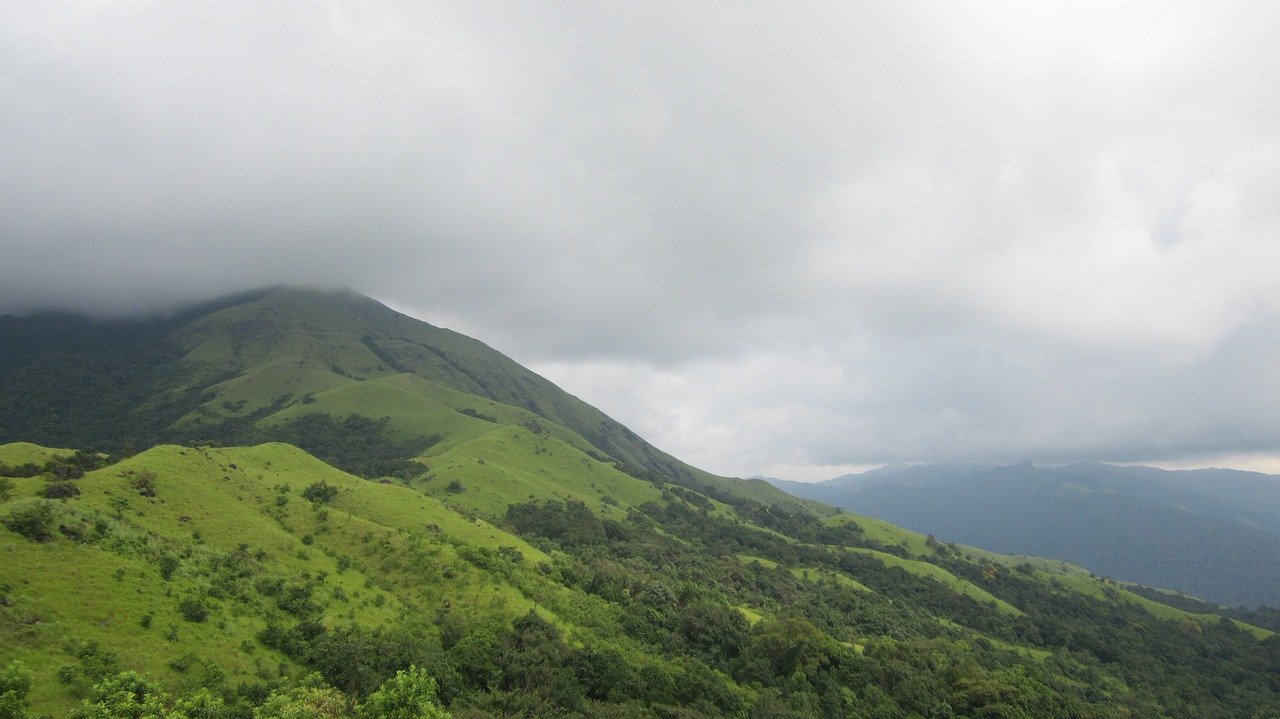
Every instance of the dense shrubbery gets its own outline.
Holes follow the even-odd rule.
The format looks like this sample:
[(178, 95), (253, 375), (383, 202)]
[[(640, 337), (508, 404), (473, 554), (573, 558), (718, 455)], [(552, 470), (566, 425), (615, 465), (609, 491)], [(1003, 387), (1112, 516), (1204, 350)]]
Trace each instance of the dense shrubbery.
[(52, 540), (55, 523), (53, 505), (47, 500), (39, 500), (14, 509), (2, 521), (5, 527), (33, 541), (42, 542)]
[(302, 496), (306, 499), (316, 504), (324, 504), (332, 501), (337, 498), (339, 491), (338, 487), (322, 480), (308, 485), (302, 492)]

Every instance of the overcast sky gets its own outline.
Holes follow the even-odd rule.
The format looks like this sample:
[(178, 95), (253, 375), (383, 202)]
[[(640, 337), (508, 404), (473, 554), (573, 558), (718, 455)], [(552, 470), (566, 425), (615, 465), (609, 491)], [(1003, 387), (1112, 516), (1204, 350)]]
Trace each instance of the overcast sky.
[(0, 313), (52, 307), (131, 313), (276, 282), (352, 287), (430, 322), (467, 332), (531, 366), (683, 459), (718, 473), (816, 479), (883, 462), (954, 460), (1059, 462), (1080, 459), (1280, 467), (1280, 202), (1280, 4), (1269, 2), (504, 3), (44, 1), (0, 3)]

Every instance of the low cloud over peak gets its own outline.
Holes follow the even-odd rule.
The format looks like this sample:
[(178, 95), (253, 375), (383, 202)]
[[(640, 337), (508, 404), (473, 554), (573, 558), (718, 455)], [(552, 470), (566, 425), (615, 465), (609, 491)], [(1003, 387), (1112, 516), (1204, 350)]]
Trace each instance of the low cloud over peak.
[(426, 319), (472, 333), (535, 366), (676, 454), (722, 472), (934, 459), (1152, 459), (1280, 451), (1280, 371), (1266, 360), (1280, 333), (1280, 93), (1274, 92), (1280, 10), (1258, 3), (1163, 7), (1126, 3), (875, 6), (843, 3), (720, 9), (676, 4), (629, 7), (499, 5), (451, 7), (337, 1), (318, 6), (281, 3), (40, 2), (13, 9), (0, 33), (0, 79), (7, 99), (0, 156), (0, 312), (59, 307), (114, 313), (147, 310), (272, 283), (351, 285)]

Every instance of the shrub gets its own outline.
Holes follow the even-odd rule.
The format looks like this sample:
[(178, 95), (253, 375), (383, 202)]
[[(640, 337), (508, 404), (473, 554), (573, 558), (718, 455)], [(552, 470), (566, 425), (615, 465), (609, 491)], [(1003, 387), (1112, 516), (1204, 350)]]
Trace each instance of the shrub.
[(207, 620), (209, 615), (209, 608), (202, 598), (195, 597), (187, 597), (179, 602), (178, 608), (184, 619), (190, 622), (201, 623)]
[(158, 559), (158, 564), (161, 575), (165, 580), (169, 580), (179, 567), (180, 561), (177, 556), (170, 554), (164, 554)]
[(170, 661), (169, 666), (176, 671), (180, 673), (185, 672), (200, 660), (194, 652), (189, 651), (184, 654)]
[(32, 676), (21, 661), (13, 660), (0, 673), (0, 717), (19, 719), (27, 716), (27, 710), (29, 706), (28, 697), (32, 684)]
[(11, 466), (0, 463), (0, 476), (7, 477), (33, 477), (39, 475), (41, 472), (41, 468), (33, 463), (27, 463), (17, 466)]
[(38, 500), (37, 502), (15, 510), (2, 521), (5, 527), (33, 541), (44, 542), (53, 539), (54, 515), (52, 503), (47, 500)]
[(332, 501), (337, 498), (340, 489), (336, 486), (321, 480), (308, 485), (302, 492), (302, 496), (310, 501), (319, 504), (323, 504)]
[(61, 480), (47, 482), (43, 492), (43, 496), (48, 499), (64, 499), (81, 495), (81, 490), (76, 485), (69, 481)]
[(411, 664), (408, 670), (399, 671), (373, 692), (359, 709), (359, 715), (368, 719), (447, 719), (451, 715), (440, 707), (436, 700), (437, 689), (435, 680), (423, 670)]
[(141, 496), (148, 497), (152, 497), (156, 496), (156, 477), (154, 473), (146, 470), (140, 470), (135, 473), (131, 485)]

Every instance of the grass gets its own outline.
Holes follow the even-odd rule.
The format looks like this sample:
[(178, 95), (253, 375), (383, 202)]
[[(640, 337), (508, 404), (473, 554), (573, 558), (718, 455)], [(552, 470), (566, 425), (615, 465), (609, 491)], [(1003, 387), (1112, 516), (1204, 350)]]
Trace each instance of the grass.
[[(203, 449), (160, 446), (77, 479), (82, 495), (55, 505), (62, 524), (102, 522), (106, 535), (85, 543), (61, 536), (41, 544), (0, 528), (0, 663), (16, 658), (24, 660), (36, 676), (33, 703), (39, 712), (64, 714), (75, 702), (55, 677), (60, 667), (76, 663), (63, 649), (72, 641), (97, 642), (119, 656), (122, 668), (139, 669), (177, 688), (197, 680), (204, 667), (217, 665), (231, 683), (274, 679), (281, 671), (296, 676), (299, 667), (254, 640), (275, 610), (270, 599), (246, 587), (246, 600), (212, 591), (217, 582), (214, 561), (244, 546), (261, 558), (253, 561), (255, 575), (310, 585), (327, 624), (383, 625), (406, 614), (434, 613), (450, 605), (463, 614), (515, 616), (532, 610), (543, 599), (538, 611), (569, 630), (590, 634), (556, 614), (558, 608), (589, 616), (572, 592), (541, 577), (535, 566), (551, 559), (540, 550), (486, 522), (465, 518), (439, 501), (403, 486), (371, 482), (348, 475), (289, 445), (271, 444), (248, 448)], [(178, 609), (179, 600), (191, 595), (206, 596), (211, 616), (203, 624), (183, 620)], [(300, 496), (305, 486), (321, 480), (339, 487), (338, 498), (323, 507)], [(476, 555), (476, 549), (494, 550), (514, 547), (524, 559), (510, 570), (496, 573), (488, 564), (498, 554)], [(180, 673), (169, 664), (194, 648), (200, 667)], [(165, 553), (179, 559), (169, 580), (162, 577), (157, 560)], [(16, 496), (0, 507), (3, 516), (37, 500)], [(142, 497), (133, 485), (141, 477), (152, 477), (155, 497)], [(174, 627), (180, 642), (165, 638)], [(151, 615), (149, 628), (142, 627), (143, 615)]]
[[(1139, 605), (1159, 619), (1198, 623), (1202, 624), (1221, 621), (1222, 617), (1214, 614), (1194, 613), (1151, 600), (1107, 581), (1080, 574), (1060, 574), (1038, 571), (1037, 575), (1046, 582), (1054, 583), (1066, 589), (1104, 600), (1121, 601)], [(1231, 618), (1233, 624), (1261, 640), (1274, 636), (1275, 632)]]
[(42, 465), (51, 460), (70, 456), (74, 454), (74, 450), (43, 447), (29, 442), (14, 442), (0, 445), (0, 463), (15, 466), (31, 463), (38, 465)]
[[(860, 591), (872, 592), (870, 588), (848, 576), (841, 573), (819, 568), (792, 567), (787, 570), (798, 579), (810, 582), (828, 581)], [(755, 563), (769, 569), (776, 569), (781, 566), (778, 562), (765, 558), (747, 554), (737, 554), (738, 559), (744, 564), (749, 565)]]
[(622, 516), (626, 508), (661, 499), (661, 491), (651, 484), (622, 473), (611, 466), (589, 457), (576, 448), (548, 434), (536, 434), (524, 427), (505, 426), (494, 428), (490, 431), (428, 459), (430, 479), (423, 482), (424, 491), (452, 506), (464, 508), (492, 517), (501, 517), (511, 504), (548, 499), (581, 501), (599, 515)]

